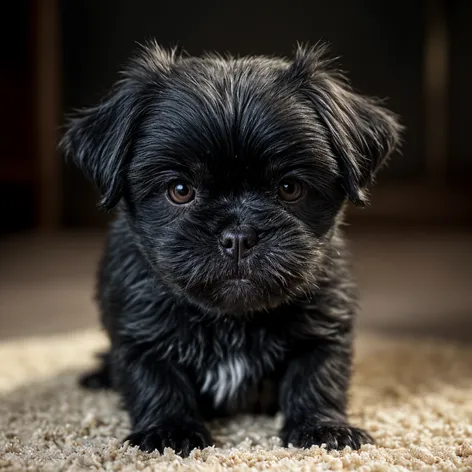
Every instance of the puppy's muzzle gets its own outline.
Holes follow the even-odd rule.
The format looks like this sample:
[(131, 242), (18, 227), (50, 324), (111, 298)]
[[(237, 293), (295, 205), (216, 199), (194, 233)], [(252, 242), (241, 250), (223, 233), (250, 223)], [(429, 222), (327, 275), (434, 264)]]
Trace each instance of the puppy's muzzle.
[(258, 236), (255, 230), (248, 226), (241, 226), (236, 229), (227, 229), (222, 232), (220, 239), (220, 243), (223, 250), (224, 254), (238, 262), (248, 256), (253, 248), (258, 243)]

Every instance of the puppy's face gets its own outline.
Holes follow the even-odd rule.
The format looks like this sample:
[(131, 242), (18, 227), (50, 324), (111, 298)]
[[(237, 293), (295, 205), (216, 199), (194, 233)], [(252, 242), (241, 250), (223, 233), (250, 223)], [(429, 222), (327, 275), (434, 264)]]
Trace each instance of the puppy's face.
[(217, 57), (181, 58), (151, 46), (131, 66), (108, 100), (98, 107), (84, 112), (72, 122), (63, 140), (64, 147), (102, 191), (104, 207), (112, 207), (122, 198), (133, 230), (144, 254), (160, 278), (177, 292), (208, 311), (236, 313), (268, 309), (309, 291), (316, 284), (339, 213), (346, 198), (363, 203), (364, 189), (381, 163), (397, 144), (399, 128), (392, 116), (372, 102), (352, 93), (337, 76), (326, 68), (319, 51), (300, 49), (293, 61), (259, 58), (225, 60)]

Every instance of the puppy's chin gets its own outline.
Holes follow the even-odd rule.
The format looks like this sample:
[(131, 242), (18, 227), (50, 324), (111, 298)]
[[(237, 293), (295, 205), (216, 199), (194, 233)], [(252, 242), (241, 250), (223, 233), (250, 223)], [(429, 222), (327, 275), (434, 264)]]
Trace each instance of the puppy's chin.
[(290, 293), (284, 293), (279, 289), (245, 278), (233, 278), (219, 281), (204, 285), (197, 284), (185, 290), (185, 294), (190, 301), (198, 306), (206, 312), (212, 312), (220, 314), (237, 315), (241, 316), (258, 312), (263, 312), (277, 307), (291, 300)]

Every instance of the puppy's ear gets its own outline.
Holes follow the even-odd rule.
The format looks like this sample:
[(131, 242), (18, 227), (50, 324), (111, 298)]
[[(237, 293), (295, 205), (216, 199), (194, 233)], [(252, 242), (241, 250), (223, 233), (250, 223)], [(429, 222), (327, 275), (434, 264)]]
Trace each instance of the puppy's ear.
[(313, 48), (299, 46), (294, 59), (288, 70), (289, 75), (298, 82), (299, 89), (311, 104), (322, 123), (327, 129), (331, 147), (339, 163), (343, 187), (349, 199), (358, 206), (367, 203), (366, 190), (372, 182), (377, 171), (392, 153), (400, 146), (402, 128), (395, 115), (380, 105), (378, 101), (355, 93), (349, 85), (343, 74), (331, 67), (332, 61), (325, 59), (326, 46), (317, 46)]
[(113, 208), (118, 202), (122, 196), (124, 168), (132, 139), (134, 121), (136, 117), (136, 109), (127, 87), (124, 83), (117, 85), (111, 95), (98, 106), (80, 111), (69, 122), (65, 133), (60, 143), (61, 148), (66, 156), (71, 158), (88, 179), (96, 185), (101, 194), (100, 206), (107, 210)]
[(66, 131), (59, 144), (66, 157), (70, 158), (97, 187), (101, 194), (100, 206), (108, 210), (114, 207), (122, 197), (127, 163), (135, 133), (145, 109), (145, 102), (149, 96), (157, 92), (162, 79), (174, 58), (175, 51), (165, 52), (157, 44), (153, 43), (144, 47), (142, 52), (123, 73), (123, 78), (117, 82), (111, 92), (101, 104), (78, 112), (66, 125)]

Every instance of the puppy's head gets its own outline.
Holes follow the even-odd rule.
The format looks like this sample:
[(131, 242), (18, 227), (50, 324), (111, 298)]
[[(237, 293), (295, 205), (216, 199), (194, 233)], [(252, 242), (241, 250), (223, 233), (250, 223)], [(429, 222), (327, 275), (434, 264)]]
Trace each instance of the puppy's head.
[(150, 44), (131, 64), (106, 100), (98, 106), (82, 112), (71, 121), (62, 141), (63, 149), (98, 187), (102, 196), (101, 205), (109, 210), (121, 201), (139, 246), (159, 277), (175, 291), (208, 310), (233, 313), (268, 309), (310, 290), (317, 280), (343, 205), (347, 199), (362, 206), (366, 201), (366, 191), (377, 170), (398, 145), (400, 129), (394, 116), (374, 102), (353, 92), (341, 75), (329, 67), (321, 48), (299, 48), (293, 60), (256, 57), (238, 59), (207, 56), (201, 58), (183, 57)]

